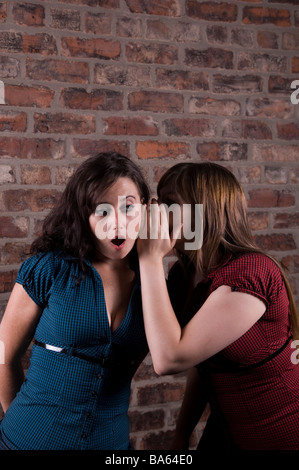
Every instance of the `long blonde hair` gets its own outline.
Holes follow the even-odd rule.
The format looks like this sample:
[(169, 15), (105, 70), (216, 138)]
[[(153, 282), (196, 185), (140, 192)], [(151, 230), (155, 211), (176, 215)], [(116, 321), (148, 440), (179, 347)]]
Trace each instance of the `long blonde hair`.
[(279, 261), (259, 248), (255, 242), (249, 226), (247, 212), (247, 202), (243, 189), (233, 174), (223, 166), (214, 163), (206, 162), (196, 163), (186, 162), (178, 164), (167, 170), (160, 180), (158, 186), (158, 196), (164, 186), (171, 187), (172, 192), (179, 194), (184, 202), (192, 205), (197, 204), (203, 204), (203, 238), (202, 249), (190, 252), (188, 256), (195, 266), (205, 277), (214, 269), (222, 265), (230, 256), (237, 257), (244, 253), (258, 253), (266, 255), (279, 267), (285, 283), (288, 295), (293, 339), (299, 339), (299, 319), (293, 295), (287, 277)]

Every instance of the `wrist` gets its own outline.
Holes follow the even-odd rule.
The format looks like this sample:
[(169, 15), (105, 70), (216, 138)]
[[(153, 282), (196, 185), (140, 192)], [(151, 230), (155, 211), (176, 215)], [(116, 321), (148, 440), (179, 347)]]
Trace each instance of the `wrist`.
[(159, 265), (163, 264), (163, 256), (160, 255), (155, 253), (156, 254), (150, 253), (139, 254), (139, 263), (143, 265), (143, 264), (150, 265)]

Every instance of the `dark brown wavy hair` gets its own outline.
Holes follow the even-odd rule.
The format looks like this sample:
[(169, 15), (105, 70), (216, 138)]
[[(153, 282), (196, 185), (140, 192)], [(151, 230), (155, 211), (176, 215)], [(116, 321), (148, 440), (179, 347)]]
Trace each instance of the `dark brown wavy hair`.
[(283, 268), (277, 260), (259, 248), (255, 242), (248, 223), (246, 198), (242, 188), (232, 172), (219, 164), (208, 162), (201, 162), (197, 163), (185, 162), (172, 166), (161, 178), (158, 185), (158, 197), (163, 187), (167, 185), (174, 194), (179, 194), (184, 202), (192, 205), (197, 204), (203, 204), (203, 241), (201, 249), (188, 253), (188, 259), (192, 261), (197, 269), (205, 276), (224, 263), (231, 257), (235, 258), (245, 253), (258, 253), (267, 255), (279, 267), (285, 283), (289, 299), (293, 338), (299, 340), (299, 324), (297, 310), (290, 286)]
[(147, 203), (149, 199), (149, 189), (140, 169), (131, 159), (117, 153), (101, 153), (84, 161), (77, 169), (68, 182), (59, 200), (43, 222), (41, 234), (31, 245), (31, 254), (43, 252), (58, 251), (79, 259), (83, 268), (83, 258), (92, 259), (95, 255), (95, 239), (89, 224), (89, 217), (95, 210), (101, 194), (105, 190), (119, 178), (124, 177), (130, 178), (136, 185), (143, 203)]

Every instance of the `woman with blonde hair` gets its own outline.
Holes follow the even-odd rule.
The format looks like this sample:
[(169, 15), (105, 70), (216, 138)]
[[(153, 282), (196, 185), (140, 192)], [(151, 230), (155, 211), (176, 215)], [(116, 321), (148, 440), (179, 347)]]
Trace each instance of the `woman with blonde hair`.
[[(184, 232), (185, 221), (176, 225), (169, 220), (169, 237), (144, 238), (138, 240), (144, 322), (155, 371), (160, 375), (177, 373), (189, 369), (186, 391), (176, 430), (175, 448), (188, 448), (189, 436), (208, 402), (211, 409), (211, 415), (198, 448), (205, 450), (219, 448), (241, 450), (299, 450), (299, 366), (294, 354), (294, 342), (298, 337), (298, 317), (289, 284), (279, 263), (256, 246), (248, 225), (246, 198), (240, 185), (232, 173), (219, 164), (204, 163), (181, 163), (169, 169), (160, 180), (158, 187), (159, 204), (155, 210), (148, 211), (148, 229), (155, 225), (158, 234), (163, 232), (168, 207), (177, 204), (183, 209), (186, 204), (190, 204), (194, 233), (201, 228), (195, 226), (195, 211), (198, 204), (203, 204), (202, 246), (188, 251)], [(164, 278), (163, 258), (173, 247), (180, 257), (169, 273), (168, 286)]]

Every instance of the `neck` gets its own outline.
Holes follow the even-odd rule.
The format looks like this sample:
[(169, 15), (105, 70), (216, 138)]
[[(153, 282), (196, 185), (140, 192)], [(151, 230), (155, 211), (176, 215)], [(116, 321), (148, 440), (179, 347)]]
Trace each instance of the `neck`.
[(101, 265), (102, 266), (107, 268), (112, 271), (118, 270), (119, 271), (124, 271), (130, 269), (128, 257), (121, 259), (115, 260), (107, 258), (100, 253), (97, 253), (97, 254), (94, 260), (93, 259), (93, 264)]

